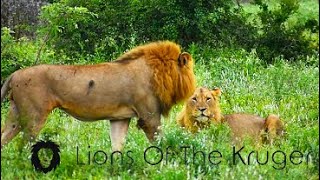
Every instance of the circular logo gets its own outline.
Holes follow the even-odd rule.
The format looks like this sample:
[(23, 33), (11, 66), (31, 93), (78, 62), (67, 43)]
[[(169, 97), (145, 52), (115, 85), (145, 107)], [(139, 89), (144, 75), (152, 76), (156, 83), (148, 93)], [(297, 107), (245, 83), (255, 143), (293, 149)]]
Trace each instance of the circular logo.
[[(52, 170), (52, 169), (56, 169), (56, 168), (60, 163), (60, 157), (59, 153), (60, 153), (59, 145), (58, 145), (53, 142), (49, 140), (50, 141), (44, 142), (46, 141), (40, 141), (33, 145), (32, 148), (31, 152), (32, 152), (31, 162), (37, 171), (41, 171), (45, 173), (46, 173)], [(53, 154), (52, 158), (48, 167), (44, 167), (41, 163), (38, 154), (41, 149), (49, 149), (51, 150)]]

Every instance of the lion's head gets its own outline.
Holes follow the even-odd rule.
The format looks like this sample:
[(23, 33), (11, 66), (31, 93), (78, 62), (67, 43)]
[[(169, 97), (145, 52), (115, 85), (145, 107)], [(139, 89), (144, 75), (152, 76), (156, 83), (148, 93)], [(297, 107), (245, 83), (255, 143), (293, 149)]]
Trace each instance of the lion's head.
[(159, 41), (136, 47), (119, 58), (118, 57), (118, 61), (122, 61), (135, 60), (141, 58), (145, 60), (147, 64), (152, 69), (153, 73), (153, 77), (151, 78), (151, 82), (154, 92), (159, 99), (161, 103), (161, 111), (164, 116), (167, 116), (172, 106), (177, 103), (184, 101), (191, 96), (195, 89), (196, 85), (195, 76), (193, 70), (193, 60), (190, 54), (186, 52), (181, 52), (180, 46), (175, 43), (168, 41)]
[(202, 87), (197, 89), (196, 90), (193, 95), (189, 98), (186, 104), (186, 109), (189, 114), (190, 117), (197, 121), (201, 123), (204, 123), (212, 121), (218, 121), (218, 123), (221, 119), (221, 114), (219, 104), (219, 97), (221, 93), (220, 89), (216, 88), (214, 90), (210, 90), (206, 88)]
[(198, 131), (198, 129), (208, 125), (212, 122), (220, 122), (221, 120), (221, 114), (219, 104), (219, 98), (221, 94), (221, 90), (217, 88), (210, 90), (206, 88), (202, 87), (196, 89), (192, 96), (185, 102), (185, 105), (183, 111), (179, 114), (178, 121), (179, 124), (194, 132)]

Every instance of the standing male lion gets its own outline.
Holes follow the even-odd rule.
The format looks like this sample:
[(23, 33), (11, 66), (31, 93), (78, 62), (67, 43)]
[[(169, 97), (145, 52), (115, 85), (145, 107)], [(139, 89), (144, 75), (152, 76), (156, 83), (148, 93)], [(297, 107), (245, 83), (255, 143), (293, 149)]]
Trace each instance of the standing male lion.
[(83, 121), (93, 121), (106, 119), (110, 120), (111, 128), (110, 136), (113, 150), (121, 150), (123, 146), (131, 117), (139, 117), (138, 126), (143, 129), (147, 137), (150, 141), (154, 140), (155, 133), (159, 133), (160, 119), (161, 115), (168, 115), (169, 111), (173, 105), (188, 98), (193, 92), (195, 88), (195, 79), (193, 71), (193, 61), (191, 55), (185, 52), (181, 53), (180, 47), (175, 43), (168, 41), (160, 41), (136, 47), (130, 51), (121, 56), (114, 62), (91, 65), (41, 65), (19, 70), (10, 75), (4, 84), (1, 90), (1, 103), (6, 95), (11, 89), (10, 97), (10, 107), (5, 125), (1, 132), (1, 147), (6, 144), (21, 131), (24, 131), (29, 139), (34, 139), (42, 128), (46, 121), (48, 114), (55, 108), (59, 108), (76, 118)]

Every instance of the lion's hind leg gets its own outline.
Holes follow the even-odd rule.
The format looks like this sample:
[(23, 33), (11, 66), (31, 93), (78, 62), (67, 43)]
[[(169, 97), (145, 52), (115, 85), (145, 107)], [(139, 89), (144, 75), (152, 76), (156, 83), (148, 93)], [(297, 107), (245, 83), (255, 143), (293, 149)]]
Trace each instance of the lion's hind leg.
[(284, 133), (284, 127), (282, 122), (279, 117), (279, 116), (272, 114), (270, 114), (265, 120), (265, 127), (268, 137), (269, 142), (270, 142), (272, 145), (275, 138), (283, 135)]
[(24, 139), (29, 141), (30, 142), (35, 141), (38, 135), (42, 129), (46, 122), (46, 120), (49, 114), (53, 108), (48, 109), (50, 110), (39, 108), (33, 107), (29, 107), (27, 112), (30, 112), (25, 114), (24, 113), (20, 119), (21, 124), (23, 121), (23, 125)]
[(15, 104), (13, 100), (10, 101), (10, 106), (7, 118), (4, 126), (1, 130), (1, 148), (12, 140), (21, 130), (21, 125), (19, 122), (19, 113)]
[(23, 132), (23, 136), (22, 140), (19, 145), (21, 149), (28, 142), (34, 142), (36, 139), (39, 133), (45, 124), (48, 114), (54, 109), (55, 105), (52, 101), (43, 101), (43, 99), (38, 98), (37, 101), (31, 100), (33, 99), (28, 99), (24, 98), (22, 102), (20, 98), (19, 104), (17, 101), (17, 108), (19, 112), (19, 116), (17, 118), (17, 122), (19, 122), (19, 126), (21, 131)]

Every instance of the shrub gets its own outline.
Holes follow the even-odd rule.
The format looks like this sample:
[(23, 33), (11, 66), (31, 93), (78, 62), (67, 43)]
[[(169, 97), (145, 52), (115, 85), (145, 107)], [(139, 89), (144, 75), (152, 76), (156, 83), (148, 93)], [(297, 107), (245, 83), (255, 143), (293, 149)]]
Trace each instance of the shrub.
[(42, 36), (48, 34), (50, 45), (60, 52), (68, 53), (71, 56), (78, 57), (82, 55), (93, 54), (109, 59), (114, 56), (114, 52), (121, 50), (124, 51), (136, 45), (148, 41), (165, 40), (163, 39), (176, 41), (186, 47), (192, 43), (200, 43), (209, 44), (215, 46), (223, 45), (243, 44), (242, 41), (247, 40), (251, 33), (249, 33), (251, 29), (240, 13), (241, 9), (235, 9), (233, 0), (211, 0), (207, 1), (199, 0), (190, 0), (186, 1), (176, 0), (170, 0), (132, 1), (126, 0), (122, 1), (120, 6), (118, 1), (95, 1), (91, 0), (83, 1), (65, 0), (42, 8), (41, 18), (44, 23), (40, 30)]
[(39, 47), (38, 42), (32, 41), (25, 37), (20, 38), (16, 40), (11, 34), (15, 33), (8, 28), (4, 27), (1, 30), (1, 83), (8, 76), (15, 71), (22, 68), (34, 65), (37, 63), (36, 60), (40, 58), (42, 62), (48, 62), (54, 58), (52, 58), (54, 54), (52, 51), (45, 49), (41, 52), (39, 52)]
[(241, 5), (236, 6), (233, 0), (189, 0), (185, 1), (177, 0), (166, 0), (136, 1), (122, 0), (120, 5), (116, 0), (107, 1), (95, 0), (63, 0), (44, 7), (41, 14), (43, 23), (39, 30), (41, 37), (48, 37), (48, 44), (55, 49), (58, 54), (66, 55), (72, 58), (83, 58), (96, 61), (108, 60), (113, 59), (120, 54), (136, 45), (148, 41), (165, 40), (172, 40), (187, 47), (193, 43), (206, 45), (216, 48), (224, 47), (243, 48), (250, 52), (254, 48), (260, 58), (269, 63), (273, 61), (274, 57), (283, 56), (284, 59), (296, 59), (300, 56), (306, 56), (316, 54), (319, 46), (318, 39), (318, 20), (314, 17), (307, 17), (303, 23), (290, 23), (289, 20), (297, 13), (300, 3), (296, 0), (282, 0), (273, 8), (263, 0), (256, 0), (255, 5), (259, 6), (260, 10), (257, 14), (253, 14), (255, 20), (249, 20), (251, 15), (243, 10)]
[(89, 31), (88, 27), (94, 28), (94, 25), (92, 23), (92, 19), (96, 15), (90, 12), (89, 12), (87, 8), (81, 7), (70, 7), (58, 2), (59, 3), (54, 3), (49, 6), (44, 6), (42, 9), (40, 19), (43, 21), (41, 25), (39, 30), (39, 34), (47, 40), (48, 45), (50, 45), (56, 49), (58, 53), (63, 53), (64, 50), (71, 54), (78, 53), (86, 53), (94, 48), (94, 42), (92, 38), (91, 31)]
[(1, 60), (2, 64), (1, 71), (1, 81), (2, 81), (9, 75), (16, 70), (22, 68), (20, 67), (28, 66), (32, 65), (35, 60), (35, 56), (36, 47), (31, 45), (30, 44), (26, 38), (20, 38), (19, 40), (15, 40), (13, 36), (11, 34), (15, 33), (8, 28), (2, 28), (1, 31)]
[(319, 38), (318, 34), (319, 30), (318, 20), (316, 19), (310, 18), (303, 22), (298, 23), (290, 25), (288, 21), (299, 9), (299, 0), (281, 0), (278, 7), (272, 10), (270, 8), (264, 1), (260, 0), (255, 0), (255, 4), (260, 7), (260, 11), (257, 15), (257, 21), (261, 22), (255, 22), (255, 25), (258, 26), (258, 31), (259, 33), (256, 38), (254, 48), (256, 48), (257, 53), (260, 58), (263, 59), (269, 63), (273, 61), (274, 57), (282, 56), (286, 59), (297, 59), (299, 56), (316, 54), (318, 50), (319, 46), (318, 42)]

